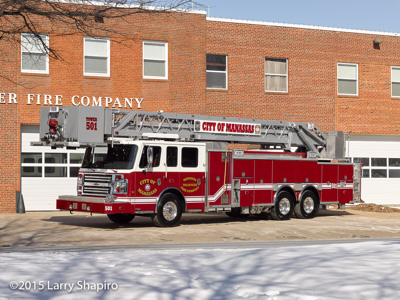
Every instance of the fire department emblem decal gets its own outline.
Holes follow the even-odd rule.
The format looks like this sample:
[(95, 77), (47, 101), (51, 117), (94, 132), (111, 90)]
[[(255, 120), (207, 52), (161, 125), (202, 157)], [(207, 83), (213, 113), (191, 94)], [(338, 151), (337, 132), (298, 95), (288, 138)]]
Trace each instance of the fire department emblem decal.
[(150, 191), (151, 187), (150, 184), (146, 184), (145, 187), (145, 191), (148, 191), (146, 192)]
[(199, 121), (195, 121), (195, 127), (194, 131), (200, 131), (201, 126), (201, 122)]
[(256, 125), (255, 128), (255, 134), (260, 134), (261, 130), (261, 126), (260, 125)]

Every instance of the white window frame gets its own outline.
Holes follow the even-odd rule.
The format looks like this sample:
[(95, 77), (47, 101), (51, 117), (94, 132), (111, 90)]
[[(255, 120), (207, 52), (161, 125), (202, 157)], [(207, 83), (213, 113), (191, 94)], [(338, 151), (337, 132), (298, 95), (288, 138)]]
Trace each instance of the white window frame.
[[(206, 87), (207, 89), (214, 90), (228, 90), (228, 55), (220, 54), (207, 53), (207, 54), (212, 55), (220, 55), (225, 56), (226, 60), (226, 67), (225, 65), (226, 70), (224, 71), (211, 70), (207, 70), (207, 65), (206, 68), (206, 73), (218, 73), (225, 74), (225, 88), (220, 88)], [(207, 86), (207, 83), (206, 84)]]
[[(49, 74), (49, 56), (45, 49), (42, 49), (45, 51), (36, 51), (38, 52), (32, 51), (26, 51), (28, 50), (24, 48), (23, 40), (23, 36), (29, 36), (34, 38), (38, 38), (33, 34), (29, 33), (21, 33), (21, 72), (24, 73), (48, 74)], [(23, 66), (22, 61), (23, 53), (34, 53), (45, 54), (46, 60), (46, 70), (40, 70), (24, 69)], [(49, 47), (49, 35), (47, 34), (40, 34), (41, 39), (45, 42), (46, 46)]]
[[(75, 153), (75, 150), (71, 151), (67, 150), (67, 151), (61, 149), (55, 152), (54, 151), (50, 151), (49, 147), (44, 147), (47, 149), (39, 152), (35, 151), (25, 151), (21, 154), (30, 153), (41, 154), (41, 162), (25, 163), (21, 161), (21, 168), (26, 167), (32, 167), (41, 168), (41, 176), (22, 176), (22, 169), (21, 172), (21, 177), (26, 178), (77, 178), (75, 177), (71, 177), (71, 167), (75, 167), (80, 168), (82, 164), (80, 163), (71, 163), (71, 154), (85, 154), (81, 151)], [(45, 162), (46, 154), (67, 154), (67, 158), (66, 162), (62, 163), (49, 163)], [(63, 176), (46, 176), (46, 172), (45, 168), (49, 168), (50, 167), (61, 167), (66, 168), (66, 176), (62, 177)]]
[[(83, 62), (83, 68), (84, 76), (93, 76), (106, 77), (110, 77), (110, 40), (109, 38), (99, 37), (84, 37)], [(85, 72), (86, 56), (91, 57), (101, 57), (103, 58), (105, 56), (86, 55), (86, 40), (93, 40), (100, 41), (98, 40), (105, 41), (107, 44), (107, 73), (97, 73)]]
[[(338, 95), (353, 96), (358, 96), (359, 94), (359, 81), (358, 68), (358, 64), (356, 63), (344, 63), (341, 62), (337, 63), (337, 93)], [(356, 81), (356, 94), (353, 94), (339, 93), (339, 80)], [(339, 78), (339, 67), (340, 65), (345, 66), (355, 66), (356, 68), (356, 79), (352, 78)]]
[(400, 98), (400, 95), (398, 96), (393, 95), (393, 83), (399, 83), (400, 85), (400, 81), (394, 81), (393, 78), (393, 70), (395, 69), (400, 71), (400, 66), (391, 66), (391, 97), (396, 98)]
[[(288, 93), (289, 86), (288, 85), (288, 68), (289, 70), (288, 63), (289, 63), (287, 58), (266, 57), (265, 57), (264, 60), (264, 71), (265, 69), (265, 65), (268, 59), (274, 59), (285, 60), (286, 64), (286, 74), (265, 73), (264, 74), (264, 82), (265, 88), (264, 86), (265, 92), (276, 93)], [(266, 87), (265, 81), (267, 76), (276, 76), (285, 77), (286, 79), (286, 91), (279, 91), (271, 90), (267, 90), (267, 85)]]
[[(143, 51), (142, 70), (143, 78), (146, 79), (156, 79), (167, 80), (168, 78), (168, 42), (162, 41), (144, 40), (142, 44)], [(146, 60), (157, 61), (165, 62), (165, 76), (153, 76), (145, 75), (145, 62)], [(164, 51), (165, 51), (164, 55), (165, 59), (159, 59), (152, 57), (153, 58), (147, 57), (145, 55), (145, 44), (162, 45), (164, 46)]]

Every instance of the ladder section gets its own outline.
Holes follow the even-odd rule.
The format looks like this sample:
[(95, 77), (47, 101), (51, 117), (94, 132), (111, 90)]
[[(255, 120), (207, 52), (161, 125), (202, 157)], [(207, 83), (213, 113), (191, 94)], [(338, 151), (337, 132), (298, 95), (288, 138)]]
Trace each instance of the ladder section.
[(320, 152), (325, 146), (326, 142), (326, 135), (320, 131), (316, 125), (307, 123), (251, 119), (198, 115), (180, 114), (159, 112), (137, 111), (120, 111), (114, 113), (113, 133), (115, 137), (130, 137), (140, 139), (174, 139), (184, 141), (215, 141), (232, 143), (253, 144), (259, 144), (265, 147), (277, 147), (288, 150), (292, 147), (301, 147), (316, 154)]
[[(135, 111), (112, 109), (97, 107), (65, 106), (67, 107), (41, 107), (40, 130), (41, 143), (33, 143), (33, 145), (49, 145), (55, 147), (81, 147), (116, 142), (116, 138), (126, 138), (136, 140), (150, 139), (188, 141), (207, 141), (249, 144), (259, 144), (264, 148), (279, 148), (290, 151), (292, 147), (298, 147), (301, 151), (306, 152), (309, 158), (322, 158), (327, 157), (327, 143), (329, 139), (327, 135), (319, 130), (315, 124), (307, 123), (239, 118), (184, 114), (144, 111)], [(333, 147), (340, 143), (334, 142), (343, 136), (335, 132), (336, 136), (333, 143)], [(329, 154), (329, 157), (334, 158), (335, 154)]]

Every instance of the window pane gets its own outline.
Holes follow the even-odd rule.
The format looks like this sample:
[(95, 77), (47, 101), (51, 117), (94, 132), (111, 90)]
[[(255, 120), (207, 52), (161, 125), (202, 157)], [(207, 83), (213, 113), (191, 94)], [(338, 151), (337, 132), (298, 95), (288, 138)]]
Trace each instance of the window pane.
[(265, 73), (272, 74), (279, 74), (286, 75), (287, 73), (287, 68), (286, 59), (279, 59), (267, 58), (265, 61)]
[(355, 157), (354, 156), (353, 162), (356, 163), (361, 163), (365, 166), (369, 166), (369, 158)]
[(49, 164), (58, 163), (67, 163), (67, 154), (65, 153), (45, 153), (45, 163), (51, 163)]
[[(160, 165), (161, 155), (161, 147), (156, 146), (154, 147), (153, 145), (153, 162), (152, 167), (157, 167)], [(145, 146), (142, 153), (140, 163), (139, 161), (139, 166), (140, 168), (144, 168), (148, 167), (147, 152), (147, 150), (149, 146)]]
[(160, 77), (164, 77), (166, 76), (165, 69), (165, 62), (163, 61), (150, 61), (146, 60), (145, 62), (144, 60), (144, 76), (151, 76)]
[(400, 82), (400, 68), (392, 68), (392, 81), (395, 82)]
[(387, 178), (387, 169), (371, 169), (371, 177), (374, 178)]
[(392, 96), (396, 97), (400, 97), (400, 83), (392, 83)]
[(389, 167), (400, 167), (400, 158), (389, 158)]
[(73, 164), (81, 164), (84, 156), (84, 153), (70, 153), (70, 163)]
[(42, 153), (21, 153), (21, 163), (41, 163), (42, 161)]
[(400, 178), (400, 170), (398, 169), (390, 169), (389, 172), (389, 178)]
[(47, 63), (47, 58), (46, 54), (30, 53), (23, 53), (22, 56), (22, 69), (25, 70), (35, 70), (46, 71)]
[(385, 158), (371, 158), (371, 166), (387, 166), (387, 159)]
[(167, 166), (170, 167), (176, 167), (177, 165), (178, 152), (177, 147), (167, 147)]
[(108, 57), (108, 41), (99, 39), (100, 40), (89, 39), (85, 39), (85, 56), (93, 56)]
[(79, 175), (79, 169), (81, 168), (77, 167), (70, 167), (70, 177), (78, 177)]
[(338, 80), (338, 93), (340, 94), (357, 95), (357, 81), (347, 80)]
[(45, 167), (45, 177), (67, 177), (67, 168), (65, 167)]
[(357, 66), (353, 65), (343, 65), (339, 64), (338, 67), (338, 78), (341, 79), (352, 79), (356, 80), (357, 78)]
[(148, 43), (144, 43), (144, 59), (150, 59), (165, 60), (165, 50), (166, 44), (158, 44)]
[(21, 177), (41, 177), (42, 175), (42, 168), (40, 167), (22, 167), (21, 170)]
[(23, 34), (21, 38), (21, 46), (22, 52), (35, 53), (46, 53), (45, 47), (43, 44), (44, 42), (47, 46), (48, 44), (48, 36), (44, 35), (40, 35), (40, 39), (30, 34)]
[(108, 61), (107, 57), (103, 58), (104, 57), (85, 57), (85, 73), (96, 73), (107, 74), (108, 72), (107, 68), (108, 66), (107, 61), (108, 63)]
[(226, 73), (207, 72), (206, 74), (207, 80), (207, 88), (215, 88), (226, 89)]
[(207, 54), (207, 65), (206, 69), (208, 70), (221, 71), (226, 71), (226, 55), (221, 55)]
[(368, 169), (362, 169), (362, 178), (369, 178), (370, 176), (370, 170)]
[(182, 148), (182, 167), (197, 167), (198, 165), (198, 149), (196, 148)]
[(266, 91), (281, 91), (286, 92), (287, 90), (287, 82), (286, 77), (282, 76), (278, 76), (268, 75), (266, 76), (265, 77), (265, 83)]

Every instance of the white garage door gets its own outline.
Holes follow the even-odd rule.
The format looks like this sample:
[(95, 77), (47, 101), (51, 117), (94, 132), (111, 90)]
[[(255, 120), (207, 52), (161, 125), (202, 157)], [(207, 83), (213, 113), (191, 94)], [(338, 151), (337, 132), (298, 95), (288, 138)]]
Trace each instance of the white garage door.
[(84, 153), (84, 149), (74, 150), (58, 149), (54, 150), (49, 147), (35, 147), (30, 145), (30, 141), (39, 141), (39, 126), (22, 126), (21, 131), (21, 190), (24, 200), (26, 211), (31, 211), (56, 210), (56, 200), (59, 195), (76, 195), (76, 179), (78, 172)]
[(365, 202), (385, 205), (390, 204), (400, 205), (400, 137), (370, 136), (351, 136), (348, 145), (349, 147), (348, 152), (353, 161), (364, 163), (363, 171), (362, 186), (362, 198)]

